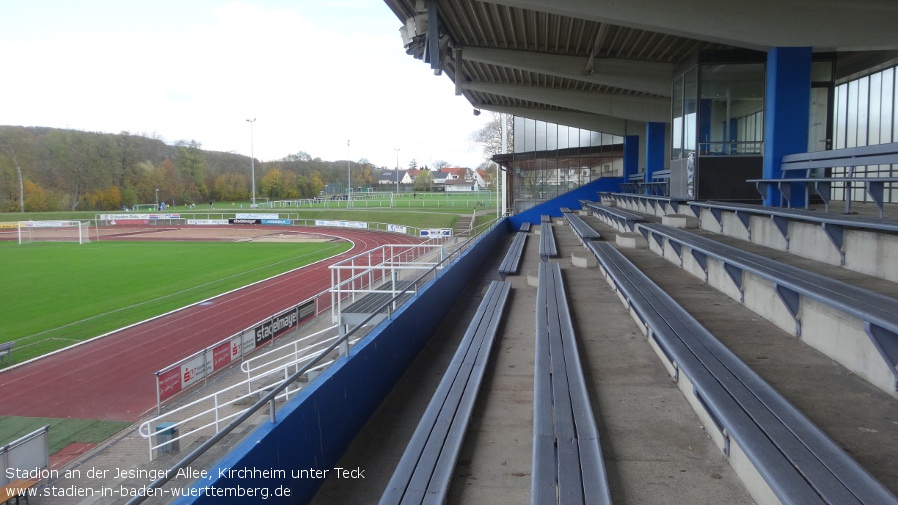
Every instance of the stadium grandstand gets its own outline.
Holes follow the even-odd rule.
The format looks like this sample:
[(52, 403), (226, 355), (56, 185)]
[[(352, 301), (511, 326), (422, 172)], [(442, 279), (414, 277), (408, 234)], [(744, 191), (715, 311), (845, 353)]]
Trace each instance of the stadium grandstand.
[[(406, 54), (423, 61), (421, 70), (451, 80), (477, 114), (484, 110), (508, 117), (507, 150), (492, 159), (502, 167), (505, 216), (418, 284), (402, 306), (378, 292), (390, 314), (275, 410), (275, 396), (288, 384), (274, 385), (258, 405), (272, 418), (225, 446), (208, 443), (184, 449), (166, 475), (175, 476), (213, 446), (221, 454), (175, 503), (246, 503), (253, 491), (276, 503), (520, 503), (898, 504), (898, 211), (898, 74), (898, 4), (881, 0), (817, 3), (792, 0), (741, 2), (462, 0), (384, 0), (395, 16)], [(165, 475), (143, 489), (154, 501), (169, 484)], [(499, 273), (506, 256), (518, 266)]]

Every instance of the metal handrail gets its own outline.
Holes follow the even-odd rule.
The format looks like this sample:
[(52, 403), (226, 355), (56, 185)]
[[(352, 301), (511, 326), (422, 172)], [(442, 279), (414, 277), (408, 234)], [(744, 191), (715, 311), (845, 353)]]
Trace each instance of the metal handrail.
[[(129, 500), (126, 505), (136, 505), (144, 502), (149, 491), (159, 488), (173, 478), (178, 472), (189, 465), (262, 408), (269, 404), (270, 419), (272, 423), (276, 422), (275, 399), (279, 394), (304, 375), (326, 356), (345, 342), (386, 308), (392, 318), (392, 303), (407, 291), (413, 289), (417, 292), (418, 282), (422, 281), (432, 273), (434, 279), (442, 269), (435, 265), (431, 270), (423, 274), (402, 293), (398, 294), (384, 303), (339, 339), (323, 350), (308, 363), (273, 389), (226, 426), (183, 458), (160, 477), (140, 490), (138, 495)], [(484, 229), (480, 234), (471, 237), (458, 248), (450, 253), (444, 260), (447, 265), (452, 263), (464, 251), (466, 251), (487, 231), (502, 221), (498, 218), (489, 223), (489, 227)]]

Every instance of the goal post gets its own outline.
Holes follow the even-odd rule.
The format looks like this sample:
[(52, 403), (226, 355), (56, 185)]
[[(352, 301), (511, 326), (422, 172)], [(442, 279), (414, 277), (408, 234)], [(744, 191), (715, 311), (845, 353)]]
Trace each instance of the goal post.
[(82, 244), (91, 242), (90, 235), (90, 222), (73, 220), (54, 220), (50, 221), (20, 221), (18, 228), (18, 241), (20, 245), (35, 242), (71, 242)]

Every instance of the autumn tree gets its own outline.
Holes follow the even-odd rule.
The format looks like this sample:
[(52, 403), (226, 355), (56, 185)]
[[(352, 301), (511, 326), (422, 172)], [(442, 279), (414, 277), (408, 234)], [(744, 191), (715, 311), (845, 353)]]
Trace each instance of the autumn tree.
[(23, 181), (24, 204), (24, 208), (23, 212), (37, 212), (49, 210), (48, 207), (46, 194), (41, 186), (27, 179)]
[(490, 158), (503, 152), (502, 147), (502, 134), (501, 130), (502, 118), (505, 117), (505, 122), (507, 134), (507, 152), (511, 152), (514, 144), (513, 139), (513, 115), (505, 115), (493, 112), (490, 121), (484, 125), (481, 129), (473, 133), (471, 138), (475, 142), (483, 146), (483, 153), (486, 158)]

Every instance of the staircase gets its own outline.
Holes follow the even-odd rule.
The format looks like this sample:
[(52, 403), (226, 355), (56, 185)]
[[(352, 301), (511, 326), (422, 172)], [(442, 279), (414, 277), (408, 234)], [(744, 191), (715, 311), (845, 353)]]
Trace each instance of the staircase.
[(468, 237), (470, 233), (473, 223), (473, 215), (463, 215), (465, 216), (460, 216), (457, 222), (453, 233), (455, 237)]

